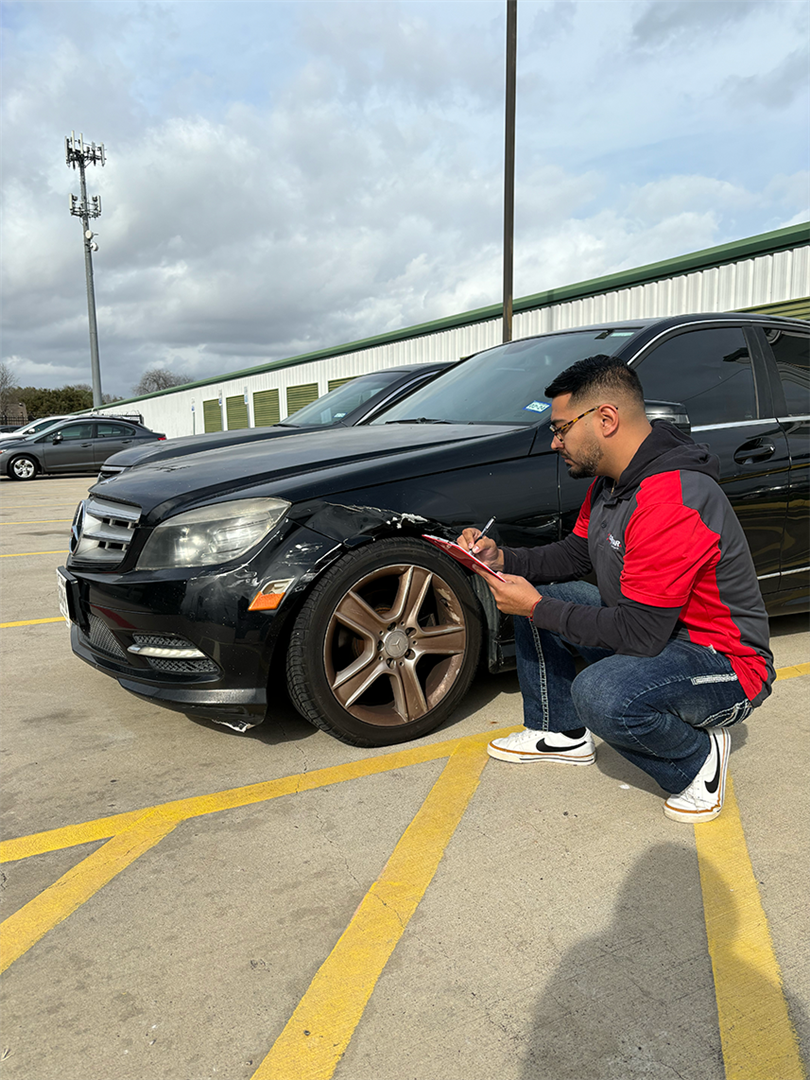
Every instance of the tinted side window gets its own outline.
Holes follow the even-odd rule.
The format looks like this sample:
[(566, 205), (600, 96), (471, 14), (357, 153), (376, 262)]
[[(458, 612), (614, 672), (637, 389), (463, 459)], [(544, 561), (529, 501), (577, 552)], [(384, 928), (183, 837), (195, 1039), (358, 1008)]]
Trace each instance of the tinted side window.
[(810, 336), (776, 329), (768, 329), (766, 334), (774, 354), (784, 392), (789, 416), (810, 416)]
[(89, 439), (93, 437), (93, 423), (73, 425), (62, 429), (57, 433), (62, 436), (63, 440), (70, 440)]
[(134, 429), (120, 424), (107, 422), (97, 424), (97, 433), (98, 437), (108, 437), (113, 436), (121, 438), (134, 435)]
[(738, 327), (692, 330), (669, 339), (653, 349), (637, 368), (646, 399), (680, 402), (685, 405), (693, 426), (735, 422), (757, 418), (754, 382), (750, 355), (743, 331)]

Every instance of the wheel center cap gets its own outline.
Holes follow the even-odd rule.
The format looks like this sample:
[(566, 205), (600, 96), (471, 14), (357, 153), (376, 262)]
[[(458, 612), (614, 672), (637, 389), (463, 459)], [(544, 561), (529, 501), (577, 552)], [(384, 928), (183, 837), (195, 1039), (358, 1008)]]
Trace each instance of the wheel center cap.
[(384, 647), (386, 655), (391, 658), (398, 659), (404, 656), (409, 651), (410, 645), (410, 641), (407, 634), (403, 631), (398, 629), (390, 632), (385, 636), (384, 643)]

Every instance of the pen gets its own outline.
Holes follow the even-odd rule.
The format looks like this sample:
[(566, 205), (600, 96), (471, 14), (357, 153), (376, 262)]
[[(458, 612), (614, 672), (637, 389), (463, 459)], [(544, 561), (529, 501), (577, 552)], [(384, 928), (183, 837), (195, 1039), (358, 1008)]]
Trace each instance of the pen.
[(495, 517), (493, 515), (487, 522), (476, 539), (475, 543), (472, 549), (473, 553), (477, 551), (478, 549), (477, 545), (479, 540), (486, 534), (495, 521)]

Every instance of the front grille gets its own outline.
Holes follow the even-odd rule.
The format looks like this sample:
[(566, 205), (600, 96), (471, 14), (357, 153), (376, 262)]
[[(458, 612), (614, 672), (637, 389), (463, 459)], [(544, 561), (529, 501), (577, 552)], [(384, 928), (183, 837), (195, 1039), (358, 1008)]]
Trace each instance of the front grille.
[(96, 616), (89, 615), (89, 632), (87, 636), (90, 643), (97, 650), (127, 661), (127, 656), (105, 623)]
[(141, 516), (141, 508), (135, 505), (115, 502), (91, 496), (78, 506), (73, 525), (71, 539), (71, 555), (73, 560), (115, 566), (123, 560)]

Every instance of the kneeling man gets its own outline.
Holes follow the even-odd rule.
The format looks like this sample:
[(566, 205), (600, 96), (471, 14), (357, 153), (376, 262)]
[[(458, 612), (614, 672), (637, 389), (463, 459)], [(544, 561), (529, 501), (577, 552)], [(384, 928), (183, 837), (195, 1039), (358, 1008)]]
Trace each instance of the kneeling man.
[[(729, 727), (742, 720), (769, 695), (774, 673), (767, 618), (748, 545), (738, 520), (718, 483), (718, 460), (668, 422), (648, 423), (639, 376), (623, 362), (604, 355), (576, 362), (544, 390), (551, 403), (552, 442), (574, 478), (594, 477), (572, 534), (560, 542), (537, 548), (504, 549), (474, 528), (466, 528), (457, 542), (506, 576), (506, 583), (483, 573), (500, 611), (515, 616), (517, 667), (524, 705), (524, 730), (489, 743), (489, 755), (513, 763), (548, 761), (585, 765), (595, 762), (594, 733), (655, 779), (668, 794), (663, 812), (674, 820), (695, 823), (714, 819), (722, 810), (730, 746)], [(589, 665), (577, 675), (574, 649)], [(596, 587), (579, 579), (596, 574)]]

